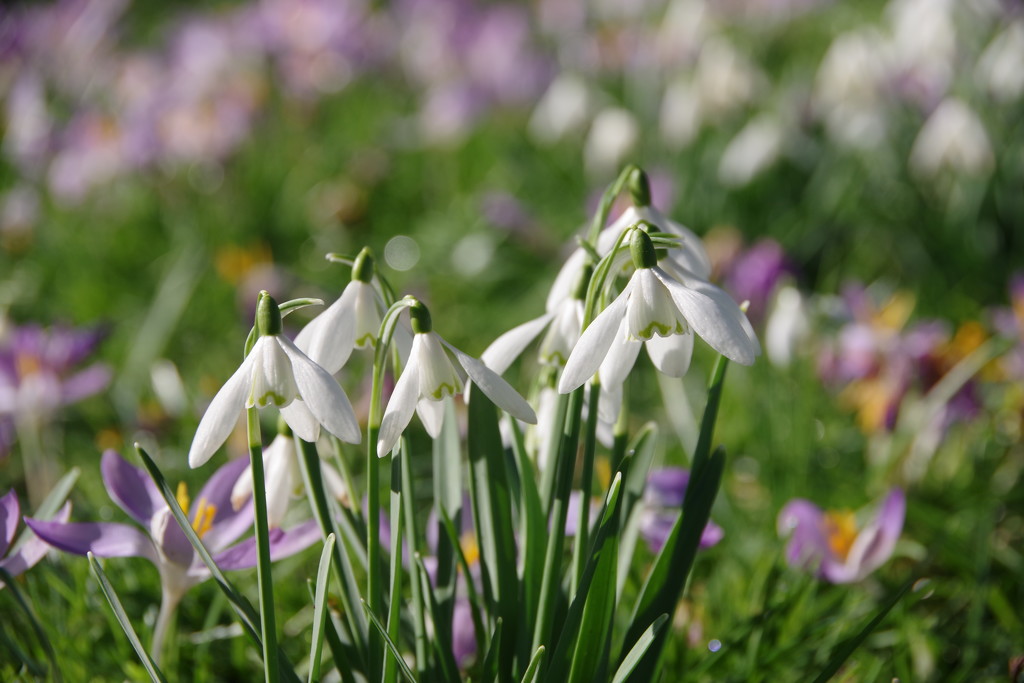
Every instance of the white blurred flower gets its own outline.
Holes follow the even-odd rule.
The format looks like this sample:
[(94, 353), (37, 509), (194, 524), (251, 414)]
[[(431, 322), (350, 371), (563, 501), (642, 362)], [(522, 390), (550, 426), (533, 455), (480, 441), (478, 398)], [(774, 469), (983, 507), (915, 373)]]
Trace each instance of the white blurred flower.
[(774, 305), (768, 315), (765, 333), (765, 349), (768, 360), (777, 367), (788, 367), (800, 346), (806, 341), (810, 334), (810, 322), (803, 295), (794, 287), (785, 284), (779, 290), (775, 297)]
[(1019, 98), (1024, 92), (1024, 21), (1017, 20), (999, 34), (985, 50), (980, 58), (975, 71), (976, 78), (985, 85), (993, 96), (1003, 102), (1008, 102)]
[(765, 79), (763, 75), (752, 62), (721, 36), (708, 39), (702, 47), (696, 70), (696, 89), (700, 102), (700, 109), (706, 119), (729, 112), (753, 100)]
[(815, 78), (814, 95), (815, 105), (824, 119), (829, 136), (838, 143), (855, 148), (867, 148), (879, 144), (885, 137), (887, 125), (882, 100), (882, 86), (890, 70), (885, 38), (874, 29), (864, 29), (838, 35), (833, 41), (821, 63)]
[(639, 140), (639, 125), (631, 112), (621, 108), (607, 108), (598, 113), (591, 126), (584, 148), (584, 159), (586, 170), (595, 175), (601, 175), (621, 166), (626, 157), (633, 151)]
[(659, 127), (662, 138), (676, 150), (684, 149), (698, 136), (702, 122), (700, 104), (700, 100), (694, 87), (687, 80), (678, 80), (668, 85), (663, 96), (659, 118)]
[(536, 106), (530, 119), (528, 129), (533, 139), (546, 144), (551, 144), (576, 131), (582, 130), (590, 114), (593, 104), (588, 86), (584, 80), (573, 74), (563, 72), (551, 84)]
[(993, 152), (988, 136), (982, 123), (975, 113), (962, 101), (956, 98), (949, 98), (942, 102), (924, 123), (911, 149), (909, 164), (914, 171), (925, 176), (932, 176), (944, 169), (971, 174), (981, 174), (990, 170), (994, 162)]
[(726, 187), (742, 187), (773, 164), (779, 156), (782, 149), (784, 130), (778, 119), (769, 114), (763, 114), (747, 124), (730, 142), (723, 153), (718, 169), (718, 178)]

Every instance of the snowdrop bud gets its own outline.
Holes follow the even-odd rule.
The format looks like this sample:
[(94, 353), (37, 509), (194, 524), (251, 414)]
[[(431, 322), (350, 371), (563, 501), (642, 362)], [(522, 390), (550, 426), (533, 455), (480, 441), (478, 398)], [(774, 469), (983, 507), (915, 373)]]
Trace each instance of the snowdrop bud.
[(418, 301), (410, 307), (411, 326), (415, 334), (426, 334), (432, 332), (432, 323), (430, 314), (427, 308), (420, 302)]
[(634, 168), (628, 179), (627, 184), (632, 200), (635, 206), (640, 207), (649, 206), (651, 203), (651, 194), (648, 176), (642, 169)]
[(657, 266), (658, 259), (657, 252), (649, 235), (643, 229), (635, 229), (631, 237), (630, 248), (635, 269), (651, 268)]
[(257, 307), (257, 328), (260, 336), (275, 336), (281, 334), (282, 328), (282, 320), (280, 310), (275, 300), (265, 291), (261, 291), (259, 297)]
[(375, 261), (372, 252), (368, 247), (364, 247), (357, 256), (353, 264), (352, 271), (352, 281), (358, 281), (364, 283), (370, 283), (373, 277), (375, 268)]

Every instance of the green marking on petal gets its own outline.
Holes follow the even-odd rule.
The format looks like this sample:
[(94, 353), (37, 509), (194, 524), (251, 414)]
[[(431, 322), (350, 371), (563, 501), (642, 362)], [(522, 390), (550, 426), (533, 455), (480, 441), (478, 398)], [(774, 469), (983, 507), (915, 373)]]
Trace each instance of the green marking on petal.
[(361, 349), (368, 348), (376, 348), (377, 340), (374, 334), (368, 333), (357, 339), (355, 343), (355, 347)]
[(676, 326), (667, 325), (654, 321), (635, 336), (634, 339), (641, 341), (645, 341), (651, 339), (656, 334), (663, 337), (680, 333), (680, 326), (677, 321)]
[(433, 400), (441, 400), (447, 396), (453, 396), (457, 391), (457, 387), (447, 383), (443, 383), (427, 396)]
[(276, 407), (280, 407), (288, 403), (285, 397), (272, 391), (269, 391), (264, 394), (255, 400), (255, 405), (260, 408), (263, 408), (273, 404)]

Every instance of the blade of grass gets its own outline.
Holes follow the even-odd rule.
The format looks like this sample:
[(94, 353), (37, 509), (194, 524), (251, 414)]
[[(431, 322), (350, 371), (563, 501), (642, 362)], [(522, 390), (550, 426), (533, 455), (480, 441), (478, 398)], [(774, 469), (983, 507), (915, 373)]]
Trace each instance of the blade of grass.
[(499, 663), (502, 639), (503, 625), (503, 621), (500, 617), (496, 620), (494, 631), (490, 638), (490, 643), (481, 668), (481, 680), (491, 683), (496, 683), (499, 679)]
[(530, 661), (528, 666), (520, 682), (521, 683), (534, 683), (540, 668), (545, 652), (545, 646), (540, 646), (536, 651)]
[(309, 683), (320, 680), (321, 656), (327, 614), (326, 593), (329, 582), (330, 562), (336, 539), (331, 533), (327, 538), (322, 551), (318, 569), (314, 601), (314, 610), (310, 654), (310, 669), (308, 679)]
[(389, 636), (384, 627), (376, 616), (370, 609), (365, 600), (361, 600), (363, 608), (369, 619), (371, 624), (378, 634), (383, 640), (386, 647), (390, 652), (396, 662), (398, 663), (399, 669), (410, 683), (417, 683), (415, 676), (397, 648), (394, 642)]
[[(62, 680), (61, 674), (52, 644), (34, 613), (31, 606), (16, 585), (14, 579), (6, 569), (0, 567), (0, 577), (1, 581), (0, 585), (8, 590), (27, 617), (35, 634), (47, 657), (54, 679), (58, 683)], [(44, 508), (41, 504), (40, 509)]]
[(624, 683), (628, 678), (644, 655), (668, 620), (669, 614), (662, 614), (642, 633), (640, 637), (629, 650), (613, 677), (612, 683)]
[(874, 630), (910, 589), (916, 580), (912, 578), (907, 581), (889, 597), (876, 614), (866, 622), (856, 634), (842, 642), (819, 675), (815, 678), (813, 683), (824, 683), (837, 673), (844, 663)]
[(429, 577), (421, 555), (415, 554), (415, 561), (418, 567), (422, 593), (426, 598), (426, 603), (431, 613), (434, 626), (433, 648), (440, 668), (442, 680), (455, 683), (459, 682), (458, 666), (454, 658), (451, 622), (445, 622), (440, 619), (438, 602), (429, 581)]
[(90, 566), (116, 618), (151, 679), (155, 683), (166, 683), (166, 678), (152, 660), (142, 644), (130, 622), (113, 588), (94, 554), (90, 552), (87, 555)]

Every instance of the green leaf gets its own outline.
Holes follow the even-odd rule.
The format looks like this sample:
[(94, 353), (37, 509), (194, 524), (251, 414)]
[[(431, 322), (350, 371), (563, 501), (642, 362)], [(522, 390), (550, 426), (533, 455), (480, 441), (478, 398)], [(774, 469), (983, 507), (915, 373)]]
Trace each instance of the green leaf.
[[(533, 465), (526, 452), (522, 433), (517, 422), (512, 419), (513, 449), (521, 483), (521, 499), (519, 509), (519, 520), (520, 540), (522, 551), (520, 568), (523, 598), (521, 608), (522, 624), (532, 624), (536, 617), (535, 613), (540, 592), (544, 568), (545, 542), (548, 536), (547, 523), (543, 511)], [(521, 654), (524, 661), (529, 655), (529, 641), (523, 638)]]
[(422, 593), (426, 598), (426, 602), (431, 612), (435, 628), (433, 643), (436, 656), (440, 666), (444, 681), (459, 683), (458, 666), (454, 658), (452, 639), (451, 621), (446, 622), (440, 619), (439, 606), (421, 556), (417, 553), (415, 560), (418, 567)]
[(392, 655), (402, 673), (410, 683), (417, 683), (417, 680), (394, 643), (377, 617), (373, 614), (365, 600), (361, 600), (362, 606), (372, 625), (379, 635), (383, 638), (385, 645)]
[(545, 647), (540, 645), (531, 659), (527, 668), (522, 678), (520, 683), (534, 683), (541, 665), (545, 651)]
[(309, 683), (320, 680), (321, 654), (327, 614), (326, 593), (329, 582), (330, 562), (336, 538), (333, 533), (328, 535), (322, 551), (318, 569), (314, 600), (313, 631), (311, 641)]
[[(519, 612), (518, 580), (515, 560), (516, 554), (515, 537), (511, 513), (511, 497), (503, 448), (498, 425), (498, 414), (494, 405), (482, 391), (473, 391), (468, 407), (468, 445), (471, 473), (471, 494), (476, 532), (481, 554), (480, 558), (487, 604), (497, 608), (491, 614), (502, 619), (507, 633), (516, 634)], [(503, 680), (510, 679), (515, 651), (515, 638), (505, 638), (499, 662), (499, 670)]]
[[(0, 566), (0, 589), (7, 588), (21, 609), (28, 618), (33, 630), (49, 661), (54, 680), (59, 683), (62, 679), (56, 656), (51, 643), (30, 605), (17, 586), (12, 575), (4, 568)], [(23, 662), (27, 665), (38, 668), (35, 662), (30, 660), (25, 653), (19, 653)]]
[(878, 612), (864, 624), (857, 633), (843, 642), (832, 655), (826, 666), (818, 676), (814, 679), (814, 683), (824, 683), (834, 676), (845, 662), (874, 630), (910, 589), (914, 583), (915, 579), (910, 579), (889, 597)]
[(500, 617), (496, 620), (494, 631), (489, 640), (490, 643), (481, 668), (481, 680), (493, 683), (499, 680), (499, 663), (502, 639), (503, 625), (503, 621)]
[(662, 614), (640, 636), (623, 659), (613, 678), (611, 683), (624, 683), (637, 665), (669, 618), (669, 614)]
[[(37, 509), (34, 519), (49, 520), (54, 516), (65, 501), (80, 474), (80, 469), (73, 466), (57, 483), (49, 492)], [(7, 552), (9, 556), (15, 554), (33, 534), (22, 532), (17, 541)]]
[(96, 577), (103, 592), (116, 618), (151, 679), (155, 683), (166, 683), (166, 678), (152, 660), (142, 644), (130, 622), (113, 588), (94, 554), (89, 552), (87, 556), (93, 573)]

